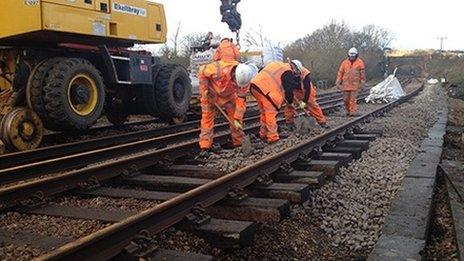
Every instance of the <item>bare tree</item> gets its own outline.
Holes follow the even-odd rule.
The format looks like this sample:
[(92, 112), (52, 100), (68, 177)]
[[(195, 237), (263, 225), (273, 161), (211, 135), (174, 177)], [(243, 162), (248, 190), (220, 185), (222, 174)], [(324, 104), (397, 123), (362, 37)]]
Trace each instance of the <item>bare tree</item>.
[(347, 50), (353, 46), (359, 49), (368, 69), (366, 74), (371, 78), (379, 77), (383, 74), (384, 64), (384, 56), (383, 49), (391, 42), (392, 38), (391, 34), (387, 30), (371, 25), (365, 26), (361, 31), (353, 31), (346, 23), (341, 22), (332, 21), (322, 28), (315, 31), (311, 34), (297, 40), (289, 45), (285, 49), (285, 56), (295, 59), (300, 59), (312, 72), (313, 78), (320, 80), (326, 80), (330, 83), (334, 83), (339, 64), (346, 56)]
[(254, 30), (254, 29), (247, 31), (244, 32), (243, 42), (245, 43), (244, 46), (264, 46), (264, 44), (265, 38), (263, 33), (263, 29), (261, 25), (259, 25), (258, 30)]

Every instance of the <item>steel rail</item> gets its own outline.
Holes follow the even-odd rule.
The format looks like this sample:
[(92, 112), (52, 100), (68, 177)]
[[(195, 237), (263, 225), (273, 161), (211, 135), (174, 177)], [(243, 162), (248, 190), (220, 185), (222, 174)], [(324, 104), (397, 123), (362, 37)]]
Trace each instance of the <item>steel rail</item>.
[[(0, 188), (0, 210), (14, 206), (34, 196), (39, 195), (45, 197), (71, 190), (90, 182), (99, 182), (109, 179), (149, 166), (167, 159), (178, 158), (200, 150), (196, 138), (200, 130), (189, 130), (183, 132), (114, 146), (62, 157), (0, 170), (0, 184), (5, 185), (16, 181), (26, 181), (23, 183)], [(229, 133), (215, 134), (214, 140), (222, 144), (226, 143), (229, 137)], [(246, 133), (257, 133), (260, 127), (256, 125), (244, 129)], [(27, 182), (26, 179), (40, 177), (51, 171), (56, 174)], [(338, 107), (344, 104), (340, 102), (325, 107), (325, 109)], [(229, 128), (228, 123), (223, 123), (216, 127), (225, 130)], [(259, 121), (259, 115), (247, 121)], [(179, 145), (162, 148), (160, 148), (175, 143)], [(279, 118), (278, 122), (283, 122), (285, 118)], [(98, 163), (89, 166), (90, 163)], [(64, 173), (55, 173), (60, 171)]]
[[(36, 149), (37, 150), (24, 151), (0, 155), (0, 169), (11, 168), (17, 166), (29, 164), (34, 162), (43, 161), (68, 155), (80, 153), (87, 151), (99, 149), (144, 139), (148, 139), (165, 135), (177, 132), (181, 132), (198, 127), (200, 123), (199, 119), (178, 125), (165, 127), (166, 128), (143, 130), (114, 135), (95, 139), (50, 146)], [(333, 95), (340, 96), (340, 98), (334, 98), (331, 96), (326, 96), (324, 100), (318, 101), (321, 106), (326, 106), (341, 102), (341, 93), (334, 92), (329, 94)], [(257, 111), (247, 112), (249, 118), (258, 115)], [(364, 95), (365, 93), (360, 94)]]
[[(82, 168), (96, 162), (108, 160), (140, 152), (144, 150), (149, 150), (162, 148), (176, 143), (183, 142), (197, 138), (201, 130), (197, 129), (189, 129), (161, 136), (150, 137), (155, 133), (160, 133), (155, 130), (151, 131), (145, 131), (114, 137), (114, 136), (96, 141), (87, 141), (82, 143), (82, 147), (75, 143), (68, 146), (62, 146), (54, 147), (48, 150), (40, 150), (40, 154), (34, 154), (31, 152), (26, 152), (21, 155), (29, 155), (29, 160), (17, 164), (6, 168), (0, 169), (0, 185), (3, 185), (32, 178), (39, 177), (48, 174), (74, 169)], [(341, 98), (324, 103), (321, 107), (325, 110), (333, 109), (342, 105)], [(224, 122), (215, 126), (215, 132), (219, 132), (226, 131), (229, 127), (228, 123)], [(245, 124), (251, 124), (259, 121), (259, 116), (254, 116), (244, 120)], [(358, 100), (364, 98), (365, 94), (358, 96)], [(41, 160), (32, 161), (38, 158)], [(0, 161), (5, 160), (0, 157)]]
[(126, 246), (130, 243), (133, 238), (143, 231), (148, 231), (152, 233), (158, 233), (180, 221), (195, 207), (199, 205), (203, 207), (209, 206), (226, 197), (229, 191), (236, 186), (245, 187), (253, 183), (259, 175), (269, 174), (275, 171), (284, 163), (290, 163), (302, 156), (306, 156), (315, 148), (337, 139), (355, 126), (366, 121), (370, 118), (404, 102), (418, 93), (422, 87), (392, 103), (383, 106), (368, 114), (359, 117), (335, 129), (318, 136), (310, 140), (302, 142), (297, 145), (255, 163), (214, 180), (164, 202), (157, 206), (77, 240), (69, 243), (41, 257), (44, 260), (104, 260), (115, 256)]

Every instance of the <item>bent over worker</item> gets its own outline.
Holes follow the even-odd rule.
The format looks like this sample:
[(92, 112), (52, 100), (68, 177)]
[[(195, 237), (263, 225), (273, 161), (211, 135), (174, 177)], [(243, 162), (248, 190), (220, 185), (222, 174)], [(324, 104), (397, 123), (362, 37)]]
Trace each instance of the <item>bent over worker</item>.
[(338, 86), (342, 85), (343, 96), (346, 110), (348, 116), (356, 116), (357, 110), (357, 97), (358, 91), (364, 87), (366, 78), (365, 73), (365, 66), (363, 61), (359, 57), (357, 49), (353, 47), (349, 50), (348, 54), (348, 58), (341, 63), (338, 73), (336, 83), (337, 87)]
[(231, 122), (229, 122), (233, 146), (240, 146), (244, 135), (242, 124), (243, 118), (246, 108), (245, 97), (239, 97), (240, 89), (248, 86), (251, 80), (256, 73), (253, 67), (245, 64), (240, 64), (237, 62), (231, 62), (217, 61), (212, 63), (202, 66), (199, 71), (201, 111), (202, 111), (201, 120), (201, 128), (199, 144), (203, 154), (207, 154), (211, 149), (213, 142), (214, 130), (214, 120), (218, 112), (216, 111), (220, 108), (223, 108)]
[(285, 108), (284, 112), (287, 125), (294, 126), (294, 119), (296, 112), (294, 104), (294, 97), (298, 103), (297, 106), (302, 109), (311, 116), (314, 117), (320, 126), (325, 127), (326, 125), (326, 118), (316, 100), (316, 91), (313, 84), (312, 80), (310, 76), (310, 71), (302, 65), (302, 63), (298, 60), (293, 60), (292, 63), (294, 63), (301, 73), (302, 84), (298, 88), (294, 89), (293, 93), (293, 97), (289, 98), (287, 106)]
[(266, 139), (270, 143), (277, 142), (280, 138), (278, 132), (277, 120), (276, 117), (279, 110), (286, 100), (289, 100), (293, 98), (293, 90), (301, 85), (301, 73), (293, 62), (288, 63), (280, 62), (271, 62), (261, 70), (251, 82), (250, 92), (256, 100), (260, 111), (260, 130), (259, 134), (261, 139)]
[(239, 61), (240, 59), (240, 52), (238, 48), (230, 39), (226, 38), (222, 39), (219, 46), (215, 52), (213, 56), (213, 60), (215, 61), (219, 61), (220, 60), (229, 62), (232, 61)]

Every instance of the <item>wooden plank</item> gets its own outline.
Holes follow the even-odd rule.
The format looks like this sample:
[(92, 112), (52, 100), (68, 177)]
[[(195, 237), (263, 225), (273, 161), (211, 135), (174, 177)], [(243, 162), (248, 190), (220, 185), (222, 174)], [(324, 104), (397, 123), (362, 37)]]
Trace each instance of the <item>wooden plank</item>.
[(217, 218), (247, 221), (274, 222), (277, 222), (289, 216), (290, 214), (290, 208), (288, 200), (265, 198), (259, 198), (249, 197), (239, 202), (237, 202), (226, 200), (220, 201), (219, 203), (209, 207), (207, 210), (210, 215)]
[(23, 245), (34, 246), (32, 247), (38, 248), (49, 251), (54, 249), (59, 246), (68, 243), (74, 239), (71, 237), (56, 237), (36, 234), (25, 231), (21, 231), (0, 229), (0, 243), (12, 244), (20, 246)]
[(123, 198), (131, 198), (148, 200), (165, 201), (170, 199), (181, 194), (176, 193), (157, 191), (151, 191), (130, 189), (110, 188), (107, 187), (97, 188), (98, 189), (81, 191), (80, 190), (79, 195), (86, 196), (98, 196), (102, 197)]
[(167, 168), (161, 169), (154, 171), (157, 175), (170, 175), (186, 177), (211, 179), (220, 177), (226, 174), (225, 172), (216, 169), (208, 168), (200, 166), (192, 165), (174, 165)]
[(20, 208), (18, 212), (24, 213), (44, 215), (53, 216), (57, 216), (75, 218), (80, 219), (97, 220), (107, 222), (118, 222), (138, 213), (133, 212), (118, 210), (90, 209), (71, 206), (50, 205), (46, 205), (38, 208)]
[(261, 197), (265, 197), (285, 199), (295, 203), (301, 203), (309, 199), (309, 192), (310, 190), (309, 185), (305, 184), (293, 183), (273, 183), (269, 186), (261, 185), (253, 185), (251, 191), (252, 195), (255, 195)]
[(184, 222), (180, 223), (179, 226), (182, 230), (186, 230), (194, 233), (206, 239), (209, 243), (215, 247), (226, 249), (233, 249), (246, 246), (250, 244), (253, 238), (255, 231), (255, 226), (254, 222), (219, 219), (212, 218), (208, 223), (198, 226), (194, 226)]
[(205, 184), (212, 180), (208, 179), (203, 179), (183, 177), (172, 176), (152, 175), (139, 175), (139, 176), (121, 179), (117, 181), (119, 184), (126, 185), (131, 185), (140, 186), (148, 189), (152, 189), (156, 190), (174, 192), (183, 192)]

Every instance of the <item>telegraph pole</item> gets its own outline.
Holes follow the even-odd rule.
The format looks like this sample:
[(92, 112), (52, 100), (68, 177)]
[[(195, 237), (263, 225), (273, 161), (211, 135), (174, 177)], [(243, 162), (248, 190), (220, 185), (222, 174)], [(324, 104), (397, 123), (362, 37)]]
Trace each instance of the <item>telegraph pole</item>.
[(447, 37), (437, 37), (437, 38), (440, 42), (440, 49), (439, 49), (441, 53), (443, 50), (443, 43), (445, 39), (446, 41)]

